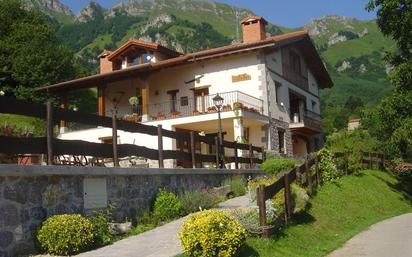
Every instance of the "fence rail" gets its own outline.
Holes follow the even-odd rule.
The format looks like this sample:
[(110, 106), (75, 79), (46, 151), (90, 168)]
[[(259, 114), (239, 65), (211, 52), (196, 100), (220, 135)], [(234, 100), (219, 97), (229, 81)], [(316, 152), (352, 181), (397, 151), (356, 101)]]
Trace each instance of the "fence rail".
[[(297, 180), (299, 176), (301, 185), (306, 186), (308, 191), (309, 195), (313, 194), (314, 186), (320, 186), (322, 182), (322, 178), (319, 163), (318, 157), (312, 157), (314, 158), (309, 158), (301, 165), (287, 172), (275, 182), (272, 184), (267, 186), (261, 185), (257, 188), (257, 202), (259, 209), (259, 219), (263, 237), (268, 237), (271, 232), (268, 226), (266, 216), (266, 200), (272, 199), (273, 197), (283, 189), (285, 190), (284, 197), (284, 216), (285, 222), (289, 221), (293, 212), (292, 205), (291, 184)], [(366, 163), (369, 169), (373, 168), (374, 165), (383, 170), (385, 167), (385, 155), (377, 153), (361, 153), (360, 164), (363, 169)], [(349, 175), (350, 172), (349, 167), (349, 154), (346, 152), (338, 152), (333, 154), (333, 161), (336, 168), (343, 170), (345, 175)], [(339, 164), (338, 159), (339, 157), (344, 161)], [(314, 165), (314, 173), (313, 175), (311, 169)]]
[[(35, 138), (21, 138), (0, 136), (0, 153), (12, 155), (25, 154), (47, 154), (49, 166), (54, 164), (54, 157), (62, 155), (80, 155), (104, 158), (113, 158), (115, 166), (118, 166), (118, 158), (130, 156), (136, 156), (159, 161), (159, 167), (163, 167), (164, 160), (169, 159), (175, 159), (181, 161), (192, 161), (193, 167), (196, 167), (196, 163), (215, 162), (218, 168), (220, 163), (225, 160), (235, 163), (237, 169), (240, 163), (246, 163), (252, 166), (264, 162), (264, 149), (253, 145), (227, 141), (223, 141), (223, 147), (234, 150), (235, 156), (230, 156), (224, 157), (224, 154), (218, 152), (213, 155), (209, 155), (196, 153), (195, 146), (195, 142), (202, 142), (206, 144), (212, 145), (219, 149), (219, 140), (213, 136), (201, 136), (192, 132), (192, 133), (177, 132), (163, 129), (161, 125), (157, 126), (151, 126), (139, 123), (116, 119), (116, 116), (111, 117), (107, 117), (77, 112), (54, 107), (49, 103), (45, 105), (20, 101), (7, 97), (0, 97), (0, 113), (28, 116), (43, 119), (47, 121), (46, 132), (47, 137)], [(106, 127), (112, 128), (113, 134), (113, 138), (117, 138), (117, 131), (120, 130), (133, 133), (140, 133), (158, 137), (158, 149), (152, 149), (138, 145), (124, 144), (117, 144), (117, 140), (113, 140), (113, 144), (94, 143), (77, 140), (61, 140), (53, 137), (53, 128), (61, 120), (95, 126)], [(190, 152), (163, 149), (163, 137), (166, 137), (178, 140), (187, 140), (193, 142), (190, 148)], [(238, 150), (244, 150), (249, 151), (248, 158), (237, 156)]]

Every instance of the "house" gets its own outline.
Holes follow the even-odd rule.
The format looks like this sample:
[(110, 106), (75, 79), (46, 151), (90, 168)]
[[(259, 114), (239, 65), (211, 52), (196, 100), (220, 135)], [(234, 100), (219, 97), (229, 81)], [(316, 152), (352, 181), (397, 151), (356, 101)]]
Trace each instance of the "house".
[[(307, 32), (300, 31), (274, 36), (268, 36), (265, 30), (267, 23), (264, 18), (256, 16), (248, 16), (241, 21), (244, 42), (187, 54), (183, 54), (158, 44), (132, 39), (114, 51), (104, 51), (100, 56), (100, 74), (44, 87), (40, 89), (59, 95), (62, 99), (61, 104), (63, 108), (67, 106), (67, 94), (72, 91), (87, 88), (96, 87), (98, 91), (98, 115), (112, 116), (112, 111), (116, 106), (118, 116), (149, 125), (161, 125), (166, 129), (178, 131), (193, 131), (197, 133), (214, 134), (218, 132), (218, 116), (212, 99), (218, 94), (225, 100), (221, 111), (224, 140), (246, 142), (273, 150), (283, 155), (301, 158), (322, 146), (323, 141), (320, 111), (319, 89), (332, 87), (333, 83)], [(106, 128), (96, 128), (78, 131), (66, 132), (64, 120), (59, 138), (103, 142), (111, 139), (111, 130)], [(133, 133), (119, 132), (119, 143), (139, 144), (156, 150), (158, 141), (154, 137)], [(190, 142), (165, 139), (164, 149), (190, 151)], [(200, 143), (196, 146), (197, 152), (210, 153), (215, 150)], [(171, 162), (164, 166), (185, 166), (191, 164)], [(140, 100), (131, 105), (129, 101), (132, 96)]]
[(361, 123), (361, 119), (353, 118), (355, 119), (349, 119), (348, 124), (348, 131), (353, 131), (359, 128)]

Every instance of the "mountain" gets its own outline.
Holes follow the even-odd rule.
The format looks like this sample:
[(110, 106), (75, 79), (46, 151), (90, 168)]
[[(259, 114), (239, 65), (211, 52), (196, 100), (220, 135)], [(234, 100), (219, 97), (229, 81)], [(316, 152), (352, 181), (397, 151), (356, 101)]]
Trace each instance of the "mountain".
[[(76, 53), (80, 64), (92, 73), (97, 72), (98, 63), (96, 56), (104, 49), (115, 49), (132, 37), (158, 42), (182, 52), (191, 52), (232, 43), (238, 41), (241, 36), (239, 20), (252, 12), (246, 9), (238, 8), (226, 4), (209, 1), (195, 0), (129, 0), (106, 9), (95, 2), (90, 2), (79, 14), (75, 15), (57, 0), (25, 0), (40, 9), (59, 23), (57, 36)], [(329, 132), (336, 128), (343, 128), (349, 116), (358, 116), (362, 106), (372, 106), (392, 90), (386, 75), (390, 68), (381, 60), (386, 51), (395, 51), (395, 43), (380, 32), (375, 21), (363, 21), (351, 18), (331, 15), (311, 20), (303, 27), (308, 30), (328, 69), (335, 84), (334, 88), (321, 91), (325, 129)], [(303, 28), (287, 28), (269, 23), (268, 34), (279, 34)]]
[(28, 8), (35, 8), (41, 11), (50, 17), (62, 24), (67, 24), (72, 22), (74, 17), (74, 13), (70, 10), (70, 8), (63, 4), (58, 0), (22, 0), (23, 4)]
[[(359, 116), (360, 110), (364, 107), (372, 108), (380, 99), (389, 94), (392, 89), (387, 77), (387, 73), (390, 69), (383, 60), (385, 53), (394, 51), (396, 47), (395, 43), (391, 39), (384, 37), (378, 28), (375, 20), (367, 21), (361, 21), (356, 19), (339, 16), (328, 16), (311, 20), (305, 27), (313, 39), (330, 73), (335, 85), (333, 88), (322, 90), (321, 95), (325, 131), (330, 132), (337, 128), (344, 128), (349, 117), (354, 117)], [(355, 106), (354, 101), (359, 106)]]

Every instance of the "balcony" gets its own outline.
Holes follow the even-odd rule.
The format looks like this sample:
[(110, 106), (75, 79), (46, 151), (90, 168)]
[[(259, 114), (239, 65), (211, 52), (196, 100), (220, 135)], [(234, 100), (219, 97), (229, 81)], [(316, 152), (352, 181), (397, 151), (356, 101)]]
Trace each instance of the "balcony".
[[(212, 99), (217, 95), (213, 94), (211, 95), (198, 96), (190, 98), (179, 98), (175, 101), (170, 101), (159, 103), (149, 104), (148, 108), (149, 110), (149, 117), (148, 121), (171, 119), (216, 113), (217, 111)], [(263, 114), (263, 100), (238, 91), (231, 91), (233, 92), (218, 93), (224, 100), (221, 111), (224, 112), (238, 110), (247, 111), (258, 114)], [(141, 121), (140, 116), (134, 118), (126, 117), (126, 119), (138, 122)], [(141, 108), (138, 108), (138, 113), (141, 114)], [(126, 116), (132, 116), (131, 114)]]
[(311, 135), (318, 134), (322, 132), (322, 124), (320, 115), (311, 111), (306, 110), (300, 113), (294, 113), (291, 118), (291, 122), (289, 126), (292, 131), (299, 132), (305, 134)]

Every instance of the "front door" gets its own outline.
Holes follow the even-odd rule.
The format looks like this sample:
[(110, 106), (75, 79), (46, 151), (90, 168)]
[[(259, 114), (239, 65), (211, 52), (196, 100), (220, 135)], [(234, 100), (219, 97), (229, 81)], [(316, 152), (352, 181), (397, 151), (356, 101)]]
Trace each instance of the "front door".
[[(176, 140), (176, 146), (177, 150), (182, 152), (191, 153), (191, 143), (190, 138), (186, 138), (188, 139), (180, 139)], [(185, 168), (192, 168), (192, 162), (189, 158), (189, 160), (179, 160), (178, 158), (177, 162), (177, 166), (179, 166)], [(195, 149), (196, 153), (201, 153), (201, 142), (196, 142), (195, 145)], [(192, 131), (184, 129), (183, 129), (176, 129), (176, 132), (179, 132), (188, 134)], [(200, 168), (202, 163), (198, 162), (200, 163), (196, 163), (196, 167)], [(193, 131), (197, 134), (199, 132)]]

